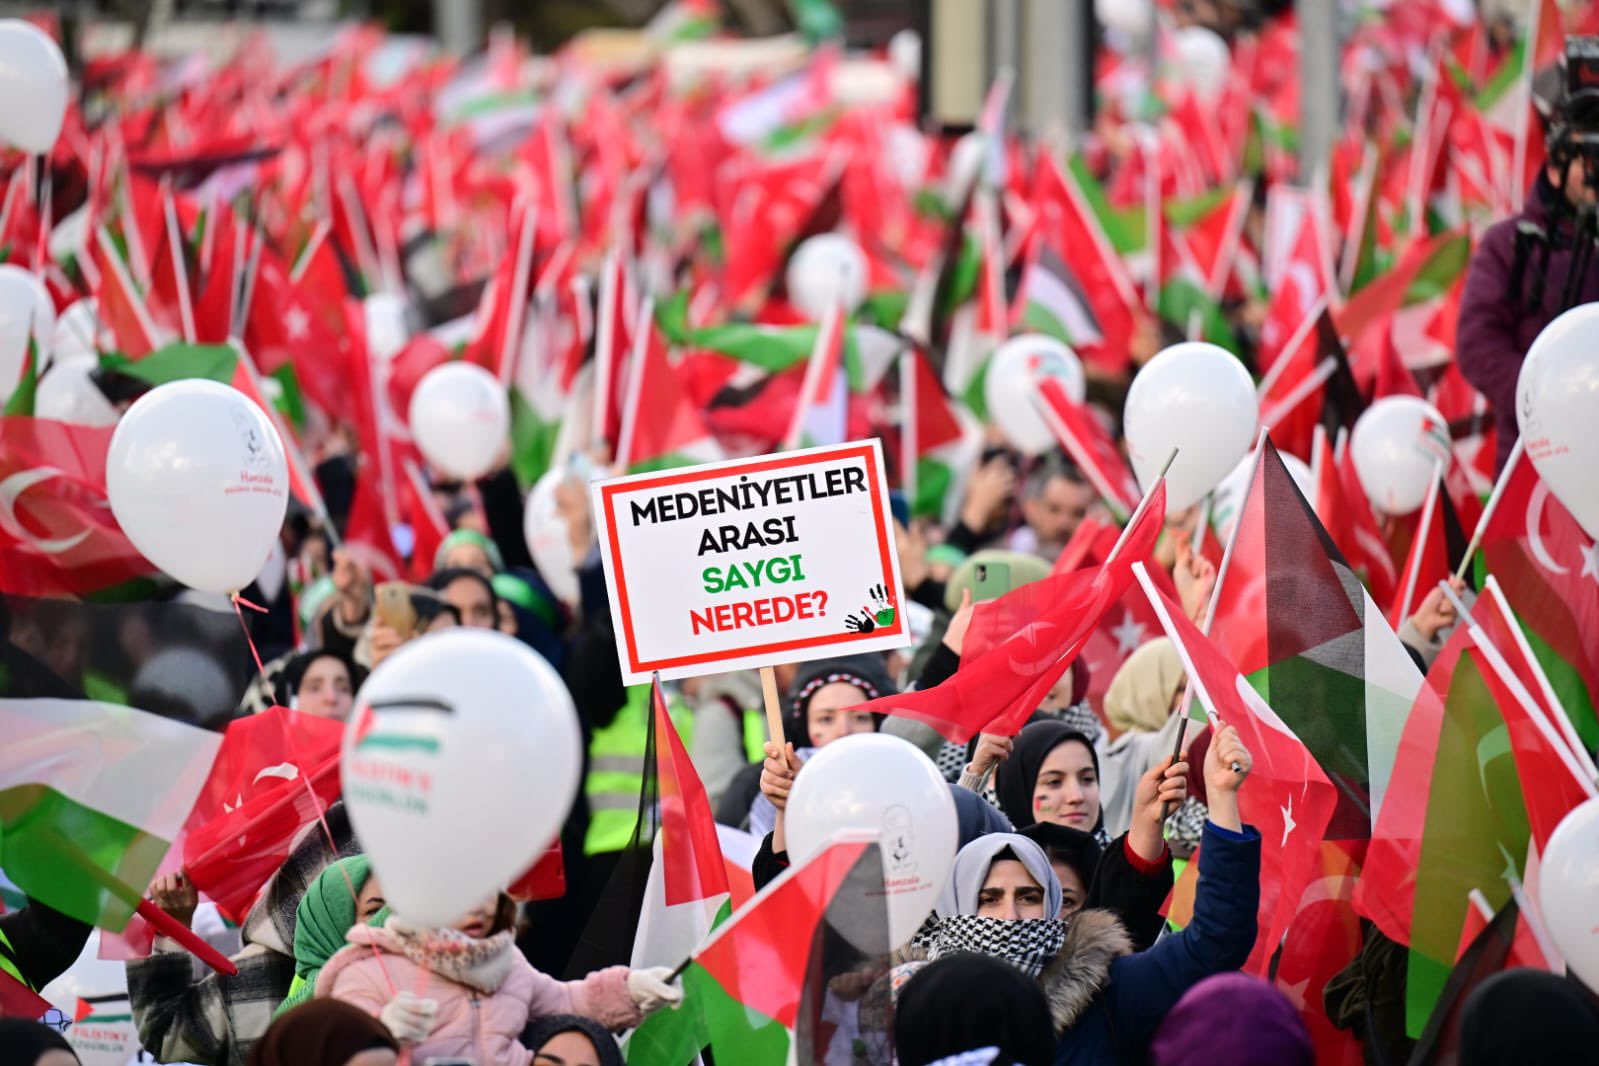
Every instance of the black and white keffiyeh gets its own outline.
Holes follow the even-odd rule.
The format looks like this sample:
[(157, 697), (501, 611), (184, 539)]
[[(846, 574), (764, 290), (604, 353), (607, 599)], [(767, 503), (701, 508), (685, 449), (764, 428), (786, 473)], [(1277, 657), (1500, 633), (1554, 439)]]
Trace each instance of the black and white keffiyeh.
[(967, 915), (937, 916), (925, 923), (912, 939), (911, 945), (925, 950), (928, 962), (963, 952), (982, 954), (1004, 960), (1035, 979), (1050, 961), (1058, 955), (1065, 941), (1066, 922), (1039, 919), (1011, 920)]

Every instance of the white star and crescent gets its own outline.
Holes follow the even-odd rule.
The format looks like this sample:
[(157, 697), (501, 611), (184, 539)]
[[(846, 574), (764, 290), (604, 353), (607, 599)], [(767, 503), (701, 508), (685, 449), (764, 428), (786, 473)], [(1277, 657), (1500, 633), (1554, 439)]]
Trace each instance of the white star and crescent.
[(1121, 621), (1108, 632), (1117, 642), (1118, 654), (1123, 657), (1128, 656), (1145, 642), (1146, 638), (1144, 626), (1134, 620), (1131, 612), (1124, 612)]
[(42, 466), (13, 473), (0, 481), (0, 528), (15, 538), (30, 544), (37, 550), (46, 554), (57, 555), (70, 551), (88, 539), (93, 531), (86, 526), (75, 534), (51, 538), (42, 538), (28, 531), (17, 518), (16, 507), (22, 495), (29, 489), (64, 473), (56, 467)]

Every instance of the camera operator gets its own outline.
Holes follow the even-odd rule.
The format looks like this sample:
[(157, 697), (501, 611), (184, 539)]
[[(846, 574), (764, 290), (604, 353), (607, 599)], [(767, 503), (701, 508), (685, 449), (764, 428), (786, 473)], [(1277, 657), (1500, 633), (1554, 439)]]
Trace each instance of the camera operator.
[(1486, 231), (1472, 259), (1458, 321), (1458, 359), (1463, 376), (1492, 404), (1497, 426), (1497, 469), (1502, 468), (1519, 434), (1515, 408), (1516, 386), (1523, 358), (1538, 333), (1561, 312), (1578, 304), (1599, 301), (1599, 272), (1590, 269), (1599, 231), (1596, 188), (1599, 183), (1599, 38), (1567, 38), (1564, 98), (1551, 115), (1546, 162), (1519, 215), (1496, 223)]

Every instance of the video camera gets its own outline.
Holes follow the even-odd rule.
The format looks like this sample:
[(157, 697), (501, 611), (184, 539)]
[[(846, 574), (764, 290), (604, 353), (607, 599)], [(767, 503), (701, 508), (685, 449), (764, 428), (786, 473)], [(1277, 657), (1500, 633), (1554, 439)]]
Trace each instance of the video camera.
[(1599, 37), (1568, 37), (1565, 42), (1565, 58), (1562, 90), (1552, 110), (1547, 146), (1548, 162), (1563, 172), (1578, 157), (1585, 161), (1584, 174), (1590, 187), (1599, 188)]

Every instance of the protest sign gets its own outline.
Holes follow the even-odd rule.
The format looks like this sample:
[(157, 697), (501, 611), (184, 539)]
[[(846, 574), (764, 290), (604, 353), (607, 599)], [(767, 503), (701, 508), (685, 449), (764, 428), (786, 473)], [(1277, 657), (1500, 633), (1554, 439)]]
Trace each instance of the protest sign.
[(627, 683), (641, 683), (657, 672), (666, 679), (899, 647), (909, 644), (880, 445), (874, 440), (763, 456), (596, 482), (591, 489), (622, 670)]

